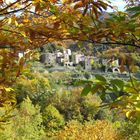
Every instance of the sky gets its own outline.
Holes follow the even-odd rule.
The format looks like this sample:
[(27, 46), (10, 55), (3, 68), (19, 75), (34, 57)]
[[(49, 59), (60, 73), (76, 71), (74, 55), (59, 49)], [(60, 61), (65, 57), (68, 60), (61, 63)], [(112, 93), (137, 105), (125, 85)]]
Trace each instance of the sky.
[[(112, 4), (112, 5), (117, 6), (119, 11), (124, 11), (126, 9), (124, 8), (126, 4), (127, 3), (122, 0), (110, 0)], [(108, 8), (108, 12), (112, 12), (112, 11), (111, 7), (109, 10)]]
[[(110, 0), (112, 4), (112, 5), (117, 6), (119, 11), (124, 11), (126, 9), (124, 8), (126, 4), (123, 0)], [(114, 11), (110, 8), (106, 11), (110, 12)], [(9, 1), (12, 2), (16, 0), (6, 0), (8, 3)]]

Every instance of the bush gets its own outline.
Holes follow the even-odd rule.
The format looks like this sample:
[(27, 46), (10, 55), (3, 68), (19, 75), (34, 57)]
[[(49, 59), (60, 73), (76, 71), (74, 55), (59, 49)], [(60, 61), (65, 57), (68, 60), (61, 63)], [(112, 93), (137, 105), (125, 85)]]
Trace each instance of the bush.
[(45, 140), (45, 136), (44, 127), (42, 125), (42, 115), (40, 114), (40, 110), (38, 106), (34, 107), (29, 98), (26, 98), (21, 104), (19, 109), (13, 111), (13, 116), (10, 120), (9, 122), (4, 122), (6, 123), (1, 124), (0, 135), (0, 139), (3, 140)]
[(66, 90), (64, 91), (63, 89), (63, 93), (57, 93), (56, 98), (54, 98), (55, 100), (54, 99), (53, 103), (60, 112), (60, 113), (64, 115), (66, 121), (73, 119), (78, 119), (80, 122), (83, 118), (80, 111), (80, 100), (81, 96), (80, 98), (79, 94), (76, 93), (76, 90), (75, 92), (71, 92)]
[(140, 123), (133, 121), (132, 121), (128, 120), (130, 121), (121, 122), (121, 127), (119, 128), (121, 131), (123, 136), (126, 137), (127, 140), (140, 140)]
[(77, 120), (81, 121), (85, 120), (94, 119), (95, 114), (98, 112), (98, 107), (101, 101), (99, 97), (90, 94), (84, 97), (83, 97), (80, 95), (82, 90), (81, 88), (75, 88), (77, 89), (66, 90), (61, 91), (56, 94), (51, 101), (51, 102), (59, 111), (64, 117), (66, 121), (73, 120)]
[(47, 134), (48, 136), (52, 135), (61, 128), (64, 124), (64, 119), (63, 117), (59, 112), (53, 105), (48, 105), (50, 106), (47, 106), (43, 112), (43, 123), (46, 129)]
[(27, 76), (24, 76), (20, 77), (14, 87), (15, 89), (16, 94), (17, 92), (17, 100), (19, 104), (24, 98), (26, 98), (28, 95), (31, 100), (32, 100), (33, 104), (39, 104), (42, 108), (44, 104), (44, 102), (56, 92), (52, 90), (50, 85), (48, 79), (42, 75), (35, 73), (33, 73)]
[(96, 117), (95, 116), (99, 110), (98, 106), (99, 106), (101, 102), (100, 98), (95, 95), (90, 94), (86, 95), (88, 96), (82, 97), (81, 108), (81, 113), (84, 117), (84, 120), (92, 120)]
[(84, 76), (86, 79), (90, 79), (91, 78), (91, 74), (89, 72), (85, 72), (84, 75)]
[(104, 120), (114, 121), (113, 120), (114, 118), (112, 110), (111, 110), (108, 108), (100, 108), (100, 109), (97, 114), (96, 113), (95, 119)]
[(69, 122), (65, 128), (57, 133), (56, 137), (54, 137), (54, 140), (56, 139), (59, 140), (89, 140), (89, 139), (96, 140), (124, 140), (122, 136), (119, 133), (113, 126), (114, 125), (107, 121), (97, 121), (94, 123), (90, 121), (91, 122), (86, 122), (83, 124), (82, 124), (77, 121), (73, 121), (73, 120)]

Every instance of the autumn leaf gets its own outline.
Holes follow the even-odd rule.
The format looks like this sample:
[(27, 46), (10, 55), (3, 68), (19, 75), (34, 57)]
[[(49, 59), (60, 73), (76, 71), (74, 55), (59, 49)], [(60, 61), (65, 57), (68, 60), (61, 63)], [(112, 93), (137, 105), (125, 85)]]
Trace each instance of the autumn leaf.
[(74, 9), (80, 8), (84, 6), (83, 2), (81, 1), (80, 1), (76, 3), (74, 7)]

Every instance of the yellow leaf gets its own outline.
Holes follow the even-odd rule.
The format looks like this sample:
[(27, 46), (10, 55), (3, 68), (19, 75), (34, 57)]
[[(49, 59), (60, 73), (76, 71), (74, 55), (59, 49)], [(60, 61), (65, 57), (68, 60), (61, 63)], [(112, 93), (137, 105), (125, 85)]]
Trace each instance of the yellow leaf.
[(13, 19), (9, 18), (8, 23), (9, 24), (11, 24), (12, 20)]
[(5, 89), (7, 92), (14, 91), (14, 89), (12, 88), (5, 88)]
[(138, 107), (136, 107), (136, 111), (139, 111), (140, 113), (140, 108)]
[(56, 16), (52, 16), (52, 20), (55, 20), (56, 18)]
[(29, 21), (29, 19), (25, 18), (23, 21), (23, 22), (28, 23)]
[(21, 32), (21, 35), (23, 35), (23, 37), (27, 37), (25, 33), (26, 32)]
[(15, 25), (18, 26), (18, 23), (15, 19)]
[(63, 5), (64, 4), (69, 2), (69, 0), (62, 0)]
[(126, 112), (126, 117), (130, 119), (133, 115), (134, 117), (134, 114), (137, 112), (133, 111), (130, 110)]

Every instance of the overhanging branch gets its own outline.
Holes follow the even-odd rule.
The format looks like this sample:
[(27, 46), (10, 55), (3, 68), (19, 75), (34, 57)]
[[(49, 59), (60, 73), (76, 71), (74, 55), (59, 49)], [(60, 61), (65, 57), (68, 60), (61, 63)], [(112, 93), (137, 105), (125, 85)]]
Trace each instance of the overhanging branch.
[(1, 28), (0, 30), (3, 31), (9, 32), (12, 33), (20, 34), (21, 36), (21, 33), (19, 32), (14, 31), (7, 29)]
[(48, 16), (39, 14), (35, 12), (26, 10), (26, 12), (33, 14), (37, 16), (38, 16), (42, 17), (47, 18), (51, 16), (55, 14), (52, 13), (49, 15)]
[(6, 7), (0, 10), (0, 12), (2, 12), (6, 10), (11, 7), (17, 3), (21, 1), (22, 0), (18, 0), (12, 3)]
[(7, 45), (3, 46), (5, 45), (0, 45), (0, 49), (13, 49), (15, 47)]
[(23, 11), (24, 10), (32, 4), (31, 2), (30, 4), (29, 4), (22, 8), (15, 10), (7, 12), (1, 13), (0, 16), (8, 15), (9, 14), (16, 13), (20, 11)]

